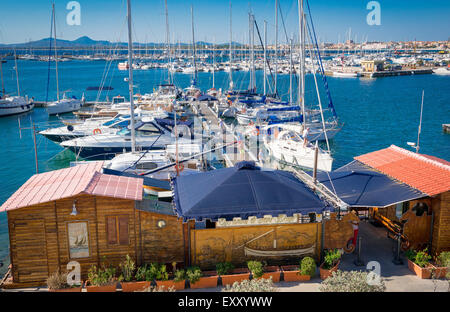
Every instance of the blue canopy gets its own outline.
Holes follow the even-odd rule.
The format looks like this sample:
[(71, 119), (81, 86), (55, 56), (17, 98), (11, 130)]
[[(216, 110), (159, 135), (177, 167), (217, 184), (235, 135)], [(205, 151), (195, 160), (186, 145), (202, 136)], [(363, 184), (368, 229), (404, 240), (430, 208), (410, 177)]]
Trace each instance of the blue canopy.
[(307, 214), (312, 212), (321, 213), (325, 210), (331, 210), (331, 208), (291, 173), (277, 170), (266, 170), (255, 166), (254, 162), (240, 162), (233, 167), (215, 170), (199, 174), (182, 176), (171, 179), (174, 193), (174, 203), (177, 214), (185, 220), (193, 219), (201, 221), (207, 218), (213, 220), (220, 218), (231, 220), (235, 217), (246, 219), (250, 216), (262, 217), (266, 215), (278, 216), (280, 214), (291, 216), (295, 213)]
[(196, 100), (201, 101), (216, 101), (218, 100), (214, 97), (208, 94), (203, 94), (205, 95), (202, 95)]
[[(403, 183), (393, 179), (385, 175), (366, 166), (360, 162), (356, 160), (334, 171), (328, 173), (322, 172), (317, 172), (317, 180), (324, 185), (330, 190), (335, 192), (340, 199), (351, 207), (385, 207), (399, 203), (427, 196), (427, 195)], [(313, 173), (307, 172), (311, 175)]]
[(155, 187), (167, 190), (171, 189), (170, 183), (168, 181), (155, 179), (149, 177), (137, 175), (132, 173), (124, 172), (116, 170), (105, 168), (103, 168), (103, 173), (106, 174), (112, 175), (129, 177), (142, 178), (143, 180), (143, 184), (144, 186)]

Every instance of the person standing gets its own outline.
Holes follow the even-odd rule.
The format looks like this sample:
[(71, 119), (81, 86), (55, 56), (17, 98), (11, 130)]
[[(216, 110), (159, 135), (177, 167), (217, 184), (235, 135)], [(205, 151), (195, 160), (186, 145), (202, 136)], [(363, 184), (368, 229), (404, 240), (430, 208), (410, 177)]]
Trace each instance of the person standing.
[(303, 132), (303, 136), (302, 134), (304, 142), (303, 142), (304, 144), (303, 145), (305, 148), (308, 144), (308, 139), (307, 139), (309, 132), (310, 128), (308, 127), (304, 129)]

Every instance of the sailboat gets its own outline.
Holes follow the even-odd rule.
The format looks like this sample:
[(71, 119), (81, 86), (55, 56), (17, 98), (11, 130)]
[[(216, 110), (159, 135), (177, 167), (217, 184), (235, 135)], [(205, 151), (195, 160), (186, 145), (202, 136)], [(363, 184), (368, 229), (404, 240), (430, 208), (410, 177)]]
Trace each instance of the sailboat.
[[(322, 119), (322, 128), (328, 148), (328, 152), (320, 149), (317, 144), (318, 139), (316, 138), (316, 146), (312, 145), (308, 139), (308, 132), (311, 130), (304, 117), (301, 125), (297, 124), (277, 124), (264, 127), (264, 131), (273, 135), (264, 136), (263, 141), (271, 156), (278, 161), (294, 166), (309, 168), (314, 168), (316, 148), (318, 157), (317, 166), (317, 170), (331, 171), (333, 159), (331, 156), (321, 102), (319, 95), (318, 97), (320, 112)], [(299, 98), (302, 109), (302, 116), (305, 116), (305, 105), (304, 101), (305, 95), (304, 80), (305, 72), (305, 29), (306, 25), (305, 16), (303, 13), (303, 0), (298, 0), (299, 12), (300, 50), (300, 72), (301, 76), (299, 80)], [(314, 80), (316, 84), (316, 90), (318, 93), (318, 88), (315, 73)]]
[(20, 90), (18, 72), (17, 62), (17, 58), (15, 56), (15, 64), (17, 87), (17, 96), (11, 96), (7, 95), (5, 91), (4, 84), (2, 66), (3, 60), (0, 59), (0, 72), (2, 88), (0, 98), (0, 117), (24, 113), (30, 111), (34, 108), (34, 104), (32, 100), (28, 100), (28, 97), (24, 97), (20, 96)]
[(74, 96), (70, 98), (65, 96), (67, 91), (63, 93), (63, 97), (64, 98), (60, 99), (59, 85), (58, 76), (58, 61), (56, 41), (56, 31), (55, 10), (54, 2), (52, 5), (52, 19), (54, 34), (54, 41), (55, 47), (54, 51), (55, 55), (54, 57), (55, 61), (56, 79), (57, 97), (57, 101), (51, 103), (47, 105), (47, 111), (49, 115), (53, 115), (67, 113), (79, 110), (82, 106), (82, 102), (84, 99), (80, 100), (75, 97)]

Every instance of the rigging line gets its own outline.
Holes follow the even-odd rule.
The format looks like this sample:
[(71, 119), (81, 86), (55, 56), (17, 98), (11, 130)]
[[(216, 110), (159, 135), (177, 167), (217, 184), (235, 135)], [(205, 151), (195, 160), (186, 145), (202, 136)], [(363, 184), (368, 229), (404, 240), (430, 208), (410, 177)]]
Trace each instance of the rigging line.
[(53, 35), (53, 15), (52, 13), (51, 22), (51, 27), (49, 44), (49, 48), (48, 63), (48, 73), (47, 82), (46, 99), (46, 103), (48, 103), (49, 86), (50, 82), (50, 73), (51, 69), (50, 65), (51, 55), (52, 45), (52, 41), (51, 39)]
[(129, 169), (133, 167), (148, 153), (156, 142), (157, 142), (162, 135), (162, 132), (155, 140), (147, 150), (141, 155), (137, 161), (127, 168), (122, 171), (123, 172), (124, 172)]
[[(259, 40), (264, 52), (266, 49), (262, 40), (261, 37), (258, 25), (256, 19), (254, 19), (254, 21), (256, 28)], [(267, 63), (271, 78), (272, 78), (272, 82), (273, 84), (275, 80), (270, 65), (269, 59), (267, 57), (266, 62)], [(278, 96), (278, 91), (279, 90), (275, 89), (275, 96)], [(269, 84), (270, 91), (272, 91), (271, 85)]]

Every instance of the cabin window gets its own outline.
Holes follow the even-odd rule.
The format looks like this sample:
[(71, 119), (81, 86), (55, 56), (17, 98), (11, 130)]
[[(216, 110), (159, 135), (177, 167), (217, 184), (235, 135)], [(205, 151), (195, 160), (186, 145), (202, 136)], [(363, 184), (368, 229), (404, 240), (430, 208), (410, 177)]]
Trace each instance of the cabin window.
[(107, 241), (108, 245), (129, 245), (129, 216), (108, 216), (106, 219), (106, 227)]

